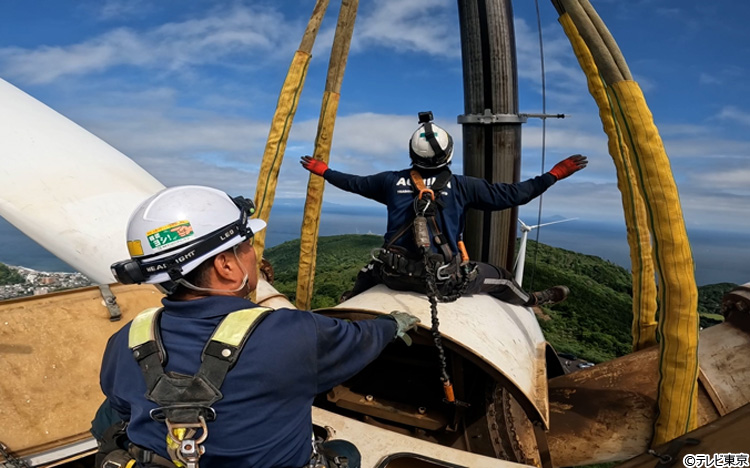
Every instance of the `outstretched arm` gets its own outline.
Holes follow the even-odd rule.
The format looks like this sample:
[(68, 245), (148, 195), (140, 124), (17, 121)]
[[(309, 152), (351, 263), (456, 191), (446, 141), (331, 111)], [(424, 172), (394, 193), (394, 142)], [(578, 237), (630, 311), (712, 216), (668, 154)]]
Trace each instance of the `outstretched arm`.
[(586, 156), (578, 154), (569, 157), (559, 162), (548, 172), (537, 177), (521, 182), (511, 184), (499, 183), (492, 184), (480, 179), (464, 177), (468, 206), (483, 210), (500, 210), (525, 204), (543, 193), (557, 181), (570, 176), (574, 173), (585, 168), (588, 162)]
[(340, 189), (366, 197), (382, 203), (386, 203), (386, 193), (385, 186), (387, 173), (382, 173), (369, 176), (358, 176), (339, 172), (329, 168), (327, 164), (323, 161), (315, 159), (310, 156), (303, 156), (300, 161), (301, 165), (312, 173), (324, 177), (326, 181)]

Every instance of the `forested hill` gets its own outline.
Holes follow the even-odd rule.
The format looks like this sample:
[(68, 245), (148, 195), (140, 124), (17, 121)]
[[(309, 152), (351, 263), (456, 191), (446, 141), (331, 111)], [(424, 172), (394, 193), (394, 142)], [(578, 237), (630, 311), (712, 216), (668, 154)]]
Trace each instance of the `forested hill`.
[[(601, 258), (536, 243), (529, 240), (524, 285), (527, 290), (537, 290), (556, 285), (566, 285), (572, 291), (567, 301), (545, 310), (545, 315), (539, 319), (547, 340), (560, 352), (566, 352), (594, 362), (601, 362), (629, 353), (631, 346), (630, 328), (631, 324), (632, 291), (631, 274), (625, 269)], [(339, 235), (319, 238), (314, 295), (312, 305), (314, 309), (336, 305), (342, 293), (350, 289), (358, 271), (370, 260), (370, 251), (382, 245), (382, 237), (375, 235)], [(299, 240), (293, 240), (266, 250), (264, 256), (273, 264), (275, 275), (274, 287), (294, 301), (299, 250)], [(702, 326), (709, 326), (721, 321), (720, 304), (722, 296), (736, 285), (728, 283), (699, 287), (699, 310)]]

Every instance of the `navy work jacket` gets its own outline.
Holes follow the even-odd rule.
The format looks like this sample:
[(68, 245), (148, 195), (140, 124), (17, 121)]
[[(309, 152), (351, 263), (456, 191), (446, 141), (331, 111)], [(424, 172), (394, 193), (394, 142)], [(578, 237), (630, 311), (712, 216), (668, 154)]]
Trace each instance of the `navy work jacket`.
[[(452, 174), (449, 182), (436, 198), (443, 204), (439, 216), (442, 223), (441, 230), (454, 254), (458, 253), (457, 242), (464, 229), (466, 209), (471, 208), (486, 211), (497, 211), (525, 204), (543, 193), (557, 181), (550, 172), (522, 182), (510, 184), (500, 183), (490, 183), (483, 179), (467, 176)], [(386, 205), (388, 214), (387, 229), (383, 239), (387, 245), (401, 227), (415, 218), (414, 202), (415, 192), (412, 188), (410, 173), (411, 169), (384, 172), (368, 176), (357, 176), (328, 169), (324, 174), (325, 180), (339, 188), (365, 197)], [(411, 228), (393, 243), (414, 252), (416, 248)], [(440, 170), (419, 170), (426, 186), (431, 186)]]
[[(310, 459), (312, 429), (311, 408), (314, 397), (353, 376), (378, 356), (395, 337), (397, 323), (393, 320), (344, 321), (309, 312), (290, 309), (278, 309), (267, 316), (257, 327), (247, 342), (234, 368), (229, 371), (221, 388), (224, 398), (213, 404), (218, 419), (208, 423), (208, 438), (204, 445), (206, 451), (200, 461), (202, 467), (225, 468), (302, 467)], [(128, 436), (132, 442), (166, 457), (166, 424), (150, 420), (149, 411), (157, 405), (145, 398), (146, 386), (142, 372), (128, 347), (129, 323), (110, 338), (104, 356), (100, 378), (101, 388), (112, 406), (125, 420), (129, 419)], [(168, 357), (166, 370), (191, 375), (199, 371), (202, 349), (221, 320), (230, 312), (258, 306), (242, 298), (226, 296), (213, 296), (205, 298), (179, 302), (163, 299), (164, 311), (161, 316), (161, 333)]]

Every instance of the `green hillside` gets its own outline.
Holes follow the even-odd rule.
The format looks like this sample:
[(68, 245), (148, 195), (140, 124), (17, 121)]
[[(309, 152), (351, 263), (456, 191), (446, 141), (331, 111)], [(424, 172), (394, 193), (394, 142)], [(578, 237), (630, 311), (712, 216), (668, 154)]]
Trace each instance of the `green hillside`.
[[(313, 309), (333, 306), (337, 304), (342, 293), (350, 289), (353, 285), (357, 274), (362, 267), (369, 262), (372, 249), (382, 246), (382, 236), (376, 235), (353, 235), (346, 235), (319, 237), (313, 300), (312, 305)], [(300, 242), (298, 238), (265, 250), (264, 257), (271, 262), (274, 268), (274, 287), (294, 302), (296, 294), (296, 284)]]
[(14, 270), (1, 263), (0, 264), (0, 285), (7, 285), (24, 283), (25, 281), (24, 277)]
[[(566, 285), (572, 290), (568, 300), (544, 311), (546, 315), (539, 322), (547, 339), (557, 351), (571, 353), (593, 362), (601, 362), (629, 353), (631, 348), (631, 275), (626, 269), (597, 257), (539, 244), (529, 240), (524, 286), (537, 290), (556, 285)], [(319, 238), (315, 285), (312, 305), (313, 309), (334, 306), (343, 292), (351, 289), (358, 271), (369, 261), (371, 250), (381, 245), (382, 237), (374, 235), (342, 235)], [(299, 240), (293, 240), (266, 250), (264, 255), (274, 266), (275, 276), (274, 287), (294, 301), (299, 250)], [(701, 326), (708, 326), (721, 322), (720, 307), (721, 296), (737, 285), (727, 283), (699, 287), (699, 312), (701, 316)], [(533, 262), (536, 250), (536, 267)]]

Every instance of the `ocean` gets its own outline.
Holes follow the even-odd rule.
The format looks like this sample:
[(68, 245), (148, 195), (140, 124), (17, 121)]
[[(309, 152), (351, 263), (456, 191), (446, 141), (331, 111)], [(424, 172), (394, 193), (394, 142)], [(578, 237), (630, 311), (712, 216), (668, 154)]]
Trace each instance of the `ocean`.
[[(695, 264), (697, 285), (702, 285), (726, 282), (742, 284), (750, 281), (750, 269), (747, 265), (747, 256), (742, 254), (747, 248), (745, 234), (690, 230), (689, 235)], [(542, 243), (580, 253), (597, 256), (628, 269), (630, 268), (630, 259), (624, 226), (600, 224), (577, 220), (541, 228), (538, 240)], [(0, 262), (10, 265), (19, 266), (45, 271), (74, 272), (73, 268), (60, 260), (0, 217)], [(319, 234), (325, 236), (344, 234), (384, 233), (386, 212), (384, 207), (349, 207), (338, 205), (324, 205)], [(303, 209), (298, 205), (277, 204), (272, 212), (266, 238), (266, 247), (271, 247), (299, 237)], [(526, 270), (533, 268), (533, 248), (527, 251)], [(533, 230), (529, 236), (529, 240), (537, 240), (537, 230)]]

